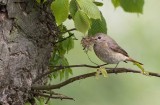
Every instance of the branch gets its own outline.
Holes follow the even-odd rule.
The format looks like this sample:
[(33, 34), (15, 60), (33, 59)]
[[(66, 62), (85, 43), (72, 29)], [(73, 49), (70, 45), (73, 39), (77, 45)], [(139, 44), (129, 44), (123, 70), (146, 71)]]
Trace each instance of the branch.
[(53, 96), (42, 93), (38, 92), (33, 92), (34, 94), (40, 96), (48, 98), (59, 99), (64, 100), (62, 99), (74, 100), (73, 98), (63, 95), (62, 94), (58, 96)]
[(60, 33), (63, 34), (71, 31), (75, 31), (77, 29), (75, 28), (71, 28), (73, 29), (65, 30), (67, 31)]
[(52, 44), (54, 44), (54, 45), (58, 43), (62, 42), (69, 38), (73, 36), (73, 34), (71, 35), (67, 36), (69, 37), (63, 38), (63, 39), (58, 41)]
[(39, 94), (39, 96), (50, 98), (57, 99), (59, 99), (64, 100), (62, 99), (74, 100), (74, 99), (70, 97), (65, 97), (61, 96), (57, 97), (59, 96), (51, 96), (43, 94)]
[[(61, 40), (54, 43), (53, 42), (54, 45), (58, 43), (62, 42), (67, 39), (73, 36), (75, 34), (72, 34), (68, 36), (69, 37), (64, 38)], [(64, 32), (59, 33), (61, 34), (65, 34), (67, 32), (73, 31), (77, 29), (75, 28), (67, 30)]]
[[(96, 72), (91, 72), (93, 73), (89, 73), (81, 75), (74, 77), (71, 78), (61, 83), (55, 85), (45, 86), (46, 85), (42, 86), (34, 85), (33, 84), (32, 89), (39, 90), (45, 90), (58, 89), (75, 81), (83, 79), (97, 75), (96, 74)], [(122, 68), (108, 68), (107, 73), (109, 74), (116, 73), (114, 74), (121, 73), (125, 73), (129, 72), (136, 73), (140, 73), (141, 75), (141, 71), (134, 70), (130, 69)], [(160, 74), (151, 72), (148, 72), (148, 75), (151, 76), (160, 77)]]
[(77, 65), (63, 66), (50, 66), (55, 68), (57, 69), (51, 70), (39, 76), (34, 80), (33, 79), (33, 83), (34, 83), (43, 78), (46, 76), (47, 76), (52, 73), (55, 72), (56, 72), (63, 69), (77, 67), (83, 67), (94, 68), (98, 68), (102, 66), (106, 65), (108, 64), (104, 64), (97, 66), (88, 65), (84, 64), (80, 64), (82, 65)]

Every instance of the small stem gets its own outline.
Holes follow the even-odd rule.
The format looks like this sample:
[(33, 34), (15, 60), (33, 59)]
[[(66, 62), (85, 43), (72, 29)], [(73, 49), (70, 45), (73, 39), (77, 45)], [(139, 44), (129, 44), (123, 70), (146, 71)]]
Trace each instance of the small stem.
[(53, 93), (52, 93), (50, 89), (50, 94), (46, 102), (44, 103), (47, 104), (52, 96)]
[(52, 44), (54, 44), (54, 45), (58, 43), (62, 42), (69, 38), (73, 36), (73, 34), (71, 35), (67, 36), (69, 37), (63, 38), (63, 39), (58, 41)]
[(66, 96), (63, 95), (59, 96), (52, 96), (41, 93), (37, 92), (35, 92), (33, 93), (39, 96), (50, 98), (57, 99), (59, 99), (64, 100), (62, 99), (74, 100), (73, 98)]
[(77, 28), (73, 28), (71, 29), (64, 31), (66, 32), (62, 32), (59, 34), (63, 34), (69, 32), (77, 30), (75, 29)]

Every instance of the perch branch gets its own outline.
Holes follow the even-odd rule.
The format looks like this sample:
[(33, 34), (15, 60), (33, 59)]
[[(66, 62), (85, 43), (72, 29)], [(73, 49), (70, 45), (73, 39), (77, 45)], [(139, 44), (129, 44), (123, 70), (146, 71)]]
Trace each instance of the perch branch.
[[(39, 90), (45, 90), (58, 89), (75, 81), (83, 79), (90, 77), (91, 77), (95, 76), (96, 72), (91, 72), (93, 73), (89, 73), (77, 76), (70, 78), (67, 80), (58, 84), (54, 85), (47, 86), (43, 85), (45, 86), (34, 85), (33, 84), (32, 89)], [(122, 68), (113, 68), (115, 69), (111, 68), (108, 68), (107, 71), (108, 74), (116, 73), (114, 74), (121, 73), (125, 73), (129, 72), (136, 73), (140, 73), (141, 75), (141, 71), (134, 70), (130, 69)], [(148, 72), (148, 75), (151, 76), (160, 77), (160, 74), (151, 72)], [(96, 67), (95, 65), (94, 68)]]
[[(52, 73), (63, 69), (77, 67), (83, 67), (94, 68), (98, 68), (102, 66), (103, 66), (108, 64), (104, 64), (97, 66), (88, 65), (84, 64), (80, 64), (82, 65), (77, 65), (63, 66), (54, 66), (55, 69), (53, 70), (51, 70), (43, 74), (42, 74), (39, 76), (34, 80), (33, 79), (33, 83), (34, 83), (46, 76), (47, 76)], [(52, 65), (51, 67), (53, 67)]]

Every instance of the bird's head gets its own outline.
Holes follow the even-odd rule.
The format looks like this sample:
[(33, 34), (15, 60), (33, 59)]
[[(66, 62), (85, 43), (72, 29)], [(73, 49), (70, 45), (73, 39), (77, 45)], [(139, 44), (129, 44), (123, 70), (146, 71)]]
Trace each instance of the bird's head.
[(92, 37), (93, 41), (95, 44), (98, 43), (102, 43), (107, 41), (106, 35), (102, 33), (100, 33), (96, 34), (96, 35)]

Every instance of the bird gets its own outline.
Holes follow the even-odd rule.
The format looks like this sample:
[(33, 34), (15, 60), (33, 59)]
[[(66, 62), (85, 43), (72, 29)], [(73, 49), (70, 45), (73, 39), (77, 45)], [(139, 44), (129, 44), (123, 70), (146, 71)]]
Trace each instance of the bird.
[(127, 63), (129, 61), (135, 63), (139, 63), (137, 64), (143, 65), (143, 64), (131, 58), (126, 51), (119, 46), (116, 41), (109, 36), (103, 33), (99, 33), (95, 34), (92, 38), (94, 44), (93, 47), (95, 53), (99, 59), (108, 64), (117, 64), (116, 66), (116, 68), (120, 61), (121, 63), (122, 61)]

